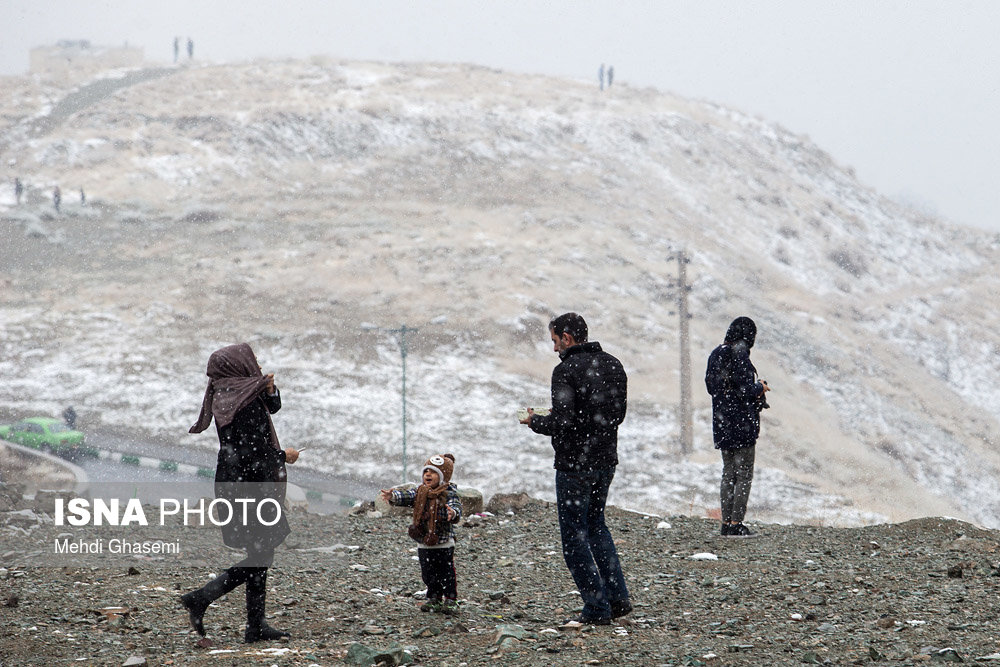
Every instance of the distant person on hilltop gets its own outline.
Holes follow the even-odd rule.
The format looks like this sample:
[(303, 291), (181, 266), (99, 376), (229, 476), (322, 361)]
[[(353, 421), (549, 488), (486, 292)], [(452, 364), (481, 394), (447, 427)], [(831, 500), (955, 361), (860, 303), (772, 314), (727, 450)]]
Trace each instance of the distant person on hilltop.
[(81, 205), (85, 205), (86, 203), (86, 196), (83, 187), (81, 187), (79, 191), (80, 197), (80, 201)]
[(61, 191), (59, 186), (55, 186), (53, 190), (53, 201), (55, 209), (58, 213), (60, 211), (61, 199)]
[(14, 184), (15, 196), (17, 205), (20, 205), (23, 193), (24, 188), (22, 182), (19, 178), (15, 178), (15, 186)]
[(721, 536), (747, 537), (755, 534), (742, 523), (744, 518), (753, 478), (755, 450), (760, 428), (760, 412), (768, 406), (765, 395), (770, 389), (766, 382), (758, 379), (756, 369), (750, 359), (750, 350), (754, 345), (757, 329), (753, 320), (748, 317), (738, 317), (729, 326), (723, 344), (715, 348), (709, 356), (705, 378), (707, 391), (712, 396), (713, 416), (713, 432), (715, 448), (722, 450), (723, 468), (720, 491), (721, 511)]
[(173, 43), (174, 63), (176, 64), (178, 60), (179, 54), (179, 37), (175, 37)]
[(189, 37), (187, 41), (187, 51), (189, 58), (189, 60), (193, 59), (194, 45), (193, 40)]
[(607, 74), (607, 83), (609, 89), (612, 86), (614, 77), (614, 69), (613, 65), (609, 66)]
[(599, 87), (602, 92), (604, 89), (605, 65), (602, 63), (599, 68)]

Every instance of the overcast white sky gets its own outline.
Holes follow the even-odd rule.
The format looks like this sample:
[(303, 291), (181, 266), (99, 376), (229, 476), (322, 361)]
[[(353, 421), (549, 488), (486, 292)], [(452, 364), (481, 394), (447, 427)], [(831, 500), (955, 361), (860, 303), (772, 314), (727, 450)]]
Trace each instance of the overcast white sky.
[(196, 59), (218, 62), (251, 58), (328, 54), (343, 59), (460, 61), (512, 70), (590, 79), (596, 84), (599, 64), (614, 64), (616, 80), (716, 101), (777, 122), (797, 133), (808, 135), (839, 162), (854, 167), (860, 179), (885, 194), (916, 203), (955, 222), (1000, 231), (1000, 4), (993, 0), (864, 0), (813, 2), (794, 0), (641, 1), (635, 0), (433, 0), (231, 0), (225, 3), (200, 0), (0, 0), (0, 74), (26, 73), (29, 48), (66, 39), (89, 39), (93, 44), (143, 46), (148, 60), (170, 62), (174, 35), (194, 39)]

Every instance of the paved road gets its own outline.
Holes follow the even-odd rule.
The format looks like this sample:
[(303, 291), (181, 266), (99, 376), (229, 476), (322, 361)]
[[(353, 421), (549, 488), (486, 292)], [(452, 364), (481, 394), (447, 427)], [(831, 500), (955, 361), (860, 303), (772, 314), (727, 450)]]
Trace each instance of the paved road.
[[(160, 498), (187, 498), (193, 500), (214, 496), (212, 475), (214, 471), (216, 453), (206, 449), (156, 442), (136, 436), (108, 431), (87, 429), (87, 445), (102, 452), (100, 459), (85, 458), (75, 461), (88, 475), (91, 495), (95, 497), (119, 498), (138, 497), (144, 502), (158, 504)], [(304, 490), (311, 511), (327, 513), (344, 511), (358, 499), (371, 499), (382, 484), (376, 481), (359, 480), (329, 476), (311, 469), (300, 462), (288, 467), (290, 483)], [(193, 468), (201, 468), (202, 474), (193, 474)], [(181, 470), (174, 470), (170, 463), (176, 463)]]

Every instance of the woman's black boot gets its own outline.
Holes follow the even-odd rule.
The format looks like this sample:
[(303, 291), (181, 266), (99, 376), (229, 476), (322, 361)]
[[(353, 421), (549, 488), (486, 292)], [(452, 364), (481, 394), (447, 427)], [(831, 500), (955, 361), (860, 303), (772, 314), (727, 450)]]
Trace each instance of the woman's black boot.
[(224, 595), (242, 583), (245, 577), (235, 576), (233, 572), (234, 568), (230, 568), (201, 588), (181, 596), (179, 601), (188, 610), (190, 623), (193, 629), (201, 635), (206, 636), (203, 624), (203, 616), (208, 606), (215, 600)]
[(247, 625), (245, 633), (245, 643), (276, 640), (285, 637), (290, 637), (290, 633), (269, 626), (265, 619), (266, 591), (267, 568), (259, 568), (260, 572), (249, 575), (246, 585), (247, 619)]

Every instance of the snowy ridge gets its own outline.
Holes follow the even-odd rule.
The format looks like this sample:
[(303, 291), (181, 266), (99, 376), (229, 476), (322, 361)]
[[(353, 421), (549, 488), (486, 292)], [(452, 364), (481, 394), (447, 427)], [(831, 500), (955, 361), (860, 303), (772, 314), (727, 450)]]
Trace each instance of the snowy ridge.
[[(617, 87), (603, 96), (584, 83), (456, 65), (397, 65), (313, 60), (176, 69), (173, 75), (133, 86), (75, 112), (44, 136), (31, 136), (30, 127), (66, 94), (40, 81), (19, 81), (3, 99), (3, 157), (29, 184), (29, 205), (14, 207), (12, 195), (0, 192), (0, 218), (14, 241), (0, 254), (4, 333), (0, 368), (13, 387), (0, 408), (53, 412), (68, 402), (86, 406), (105, 422), (182, 438), (199, 406), (204, 360), (217, 345), (247, 338), (278, 379), (287, 403), (278, 419), (282, 440), (316, 448), (310, 465), (380, 479), (400, 476), (399, 352), (390, 335), (361, 331), (361, 322), (421, 327), (407, 362), (411, 471), (431, 449), (454, 451), (461, 479), (491, 492), (521, 490), (552, 496), (548, 442), (515, 423), (516, 407), (545, 404), (552, 356), (544, 329), (550, 315), (575, 308), (590, 320), (593, 336), (624, 361), (631, 378), (630, 413), (621, 431), (621, 465), (612, 502), (654, 511), (702, 512), (716, 505), (718, 464), (710, 441), (708, 400), (700, 380), (705, 358), (736, 314), (751, 314), (761, 327), (754, 361), (775, 389), (764, 423), (753, 501), (758, 515), (776, 520), (854, 523), (947, 513), (998, 526), (1000, 455), (994, 452), (1000, 412), (1000, 328), (990, 306), (1000, 239), (922, 216), (874, 193), (807, 139), (737, 111), (656, 91)], [(683, 462), (677, 444), (677, 325), (672, 298), (678, 248), (690, 256), (696, 452)], [(44, 199), (54, 183), (64, 184), (65, 212), (56, 218)], [(85, 184), (94, 206), (69, 201), (76, 183)]]

